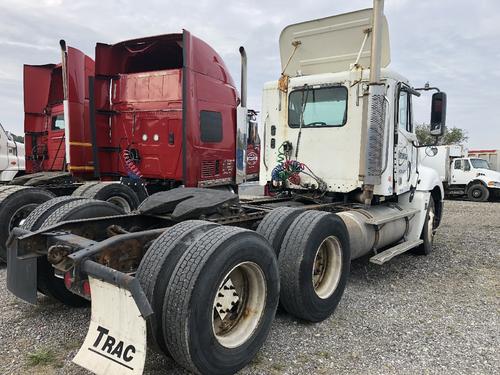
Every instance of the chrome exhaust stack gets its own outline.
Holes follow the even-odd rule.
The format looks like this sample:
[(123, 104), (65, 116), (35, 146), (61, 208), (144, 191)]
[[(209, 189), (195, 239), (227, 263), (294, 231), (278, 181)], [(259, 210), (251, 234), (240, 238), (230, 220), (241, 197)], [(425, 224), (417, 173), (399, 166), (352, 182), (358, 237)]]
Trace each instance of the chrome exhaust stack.
[(246, 182), (246, 165), (248, 134), (248, 121), (247, 98), (247, 58), (246, 51), (242, 45), (239, 49), (241, 60), (241, 93), (240, 104), (237, 109), (237, 118), (236, 141), (236, 184), (239, 185)]
[(65, 161), (66, 165), (70, 165), (70, 142), (69, 144), (70, 136), (70, 123), (69, 100), (68, 75), (67, 64), (68, 55), (67, 52), (67, 46), (65, 40), (61, 39), (59, 43), (61, 48), (62, 68), (63, 97), (63, 101), (64, 117), (65, 125), (64, 129), (65, 137)]

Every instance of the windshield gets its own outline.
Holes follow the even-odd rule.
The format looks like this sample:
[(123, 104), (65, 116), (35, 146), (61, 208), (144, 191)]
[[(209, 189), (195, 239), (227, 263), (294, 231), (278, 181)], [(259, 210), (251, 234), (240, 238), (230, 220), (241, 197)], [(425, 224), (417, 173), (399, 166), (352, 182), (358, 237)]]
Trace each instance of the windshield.
[(307, 88), (291, 91), (289, 98), (289, 126), (293, 128), (299, 127), (302, 116), (303, 118), (303, 127), (332, 127), (345, 125), (347, 118), (347, 88), (343, 86), (330, 86), (332, 87), (311, 88)]
[(487, 161), (483, 159), (470, 159), (470, 161), (472, 165), (474, 168), (485, 169), (490, 169), (490, 167)]

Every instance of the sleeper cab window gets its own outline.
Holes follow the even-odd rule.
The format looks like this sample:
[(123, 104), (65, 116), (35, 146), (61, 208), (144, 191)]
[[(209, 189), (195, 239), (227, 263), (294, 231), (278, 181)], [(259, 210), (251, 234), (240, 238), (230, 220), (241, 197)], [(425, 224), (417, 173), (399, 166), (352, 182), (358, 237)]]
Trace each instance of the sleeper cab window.
[(222, 120), (222, 116), (220, 112), (210, 111), (206, 111), (202, 110), (200, 113), (200, 133), (201, 141), (205, 143), (217, 143), (222, 141), (223, 137)]
[(306, 87), (294, 90), (289, 94), (288, 120), (290, 128), (299, 128), (302, 119), (302, 127), (306, 128), (337, 127), (345, 125), (347, 121), (347, 100), (348, 92), (346, 86), (336, 86), (320, 87), (318, 88)]
[(58, 114), (60, 115), (53, 116), (52, 119), (52, 130), (61, 130), (65, 129), (65, 125), (64, 114)]

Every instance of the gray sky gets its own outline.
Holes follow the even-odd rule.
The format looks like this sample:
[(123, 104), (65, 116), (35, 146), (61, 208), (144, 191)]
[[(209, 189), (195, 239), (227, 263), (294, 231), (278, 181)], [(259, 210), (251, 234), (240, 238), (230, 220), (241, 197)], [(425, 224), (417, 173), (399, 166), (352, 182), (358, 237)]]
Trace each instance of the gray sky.
[[(183, 27), (212, 45), (225, 60), (235, 80), (239, 83), (239, 61), (238, 46), (245, 45), (249, 58), (249, 106), (260, 109), (260, 94), (264, 82), (277, 79), (280, 72), (278, 41), (280, 31), (289, 24), (369, 7), (372, 0), (322, 0), (305, 2), (257, 0), (250, 2), (211, 0), (182, 1), (154, 0), (131, 1), (119, 0), (0, 0), (0, 121), (6, 129), (21, 134), (23, 126), (22, 64), (42, 64), (60, 61), (58, 42), (61, 38), (93, 57), (95, 42), (113, 43), (132, 38), (180, 31)], [(388, 19), (391, 43), (392, 68), (410, 79), (414, 86), (422, 86), (427, 80), (448, 93), (448, 125), (467, 129), (469, 136), (469, 148), (500, 148), (500, 70), (497, 65), (500, 60), (500, 1), (496, 0), (386, 0), (385, 13)], [(428, 102), (418, 104), (417, 121), (428, 121)]]

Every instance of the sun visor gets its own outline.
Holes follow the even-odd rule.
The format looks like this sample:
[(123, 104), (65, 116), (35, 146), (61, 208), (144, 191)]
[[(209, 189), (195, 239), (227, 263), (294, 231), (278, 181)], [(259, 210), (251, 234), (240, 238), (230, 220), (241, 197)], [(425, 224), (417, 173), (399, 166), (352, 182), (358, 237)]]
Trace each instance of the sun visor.
[[(280, 34), (280, 50), (282, 71), (290, 76), (306, 75), (337, 72), (349, 70), (351, 64), (355, 62), (366, 35), (365, 31), (371, 27), (373, 13), (372, 8), (311, 21), (303, 22), (287, 26)], [(387, 20), (384, 15), (382, 22), (382, 36), (381, 67), (387, 67), (390, 62), (390, 46)], [(364, 45), (359, 62), (363, 67), (368, 68), (370, 64), (371, 48), (371, 32)]]

